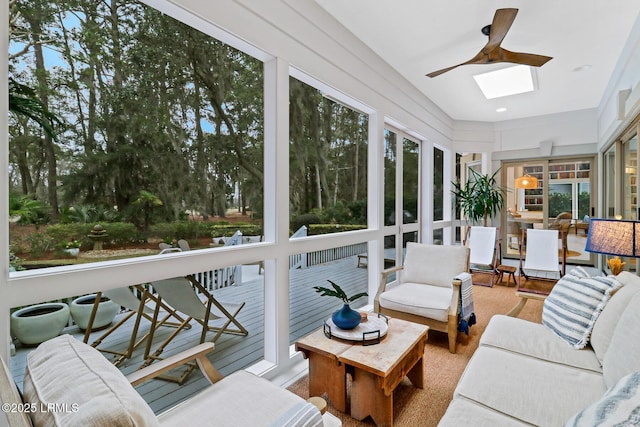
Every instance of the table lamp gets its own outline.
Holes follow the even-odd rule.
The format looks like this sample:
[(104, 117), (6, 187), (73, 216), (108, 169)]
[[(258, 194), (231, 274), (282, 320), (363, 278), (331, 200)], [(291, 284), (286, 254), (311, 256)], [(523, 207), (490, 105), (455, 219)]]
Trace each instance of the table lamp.
[(585, 251), (608, 255), (614, 255), (617, 257), (607, 261), (612, 274), (616, 275), (620, 273), (624, 267), (625, 263), (620, 260), (619, 256), (634, 257), (640, 257), (640, 221), (605, 219), (590, 219), (587, 240)]

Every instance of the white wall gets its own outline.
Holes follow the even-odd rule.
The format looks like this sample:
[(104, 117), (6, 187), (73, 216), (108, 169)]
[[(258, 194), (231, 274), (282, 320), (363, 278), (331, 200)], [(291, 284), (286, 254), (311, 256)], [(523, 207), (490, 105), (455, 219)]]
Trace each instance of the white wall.
[(640, 17), (636, 22), (627, 41), (606, 91), (602, 98), (598, 111), (598, 124), (599, 130), (598, 141), (601, 151), (615, 139), (636, 115), (640, 114)]

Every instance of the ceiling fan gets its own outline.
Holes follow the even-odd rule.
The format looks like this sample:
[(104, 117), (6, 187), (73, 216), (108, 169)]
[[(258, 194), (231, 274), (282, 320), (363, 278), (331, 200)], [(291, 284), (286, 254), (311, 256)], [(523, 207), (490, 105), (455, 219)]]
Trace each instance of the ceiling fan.
[(432, 78), (458, 67), (462, 65), (473, 64), (488, 64), (504, 62), (540, 67), (553, 58), (551, 57), (535, 54), (512, 52), (504, 49), (500, 46), (517, 15), (519, 9), (511, 8), (497, 9), (491, 24), (482, 28), (482, 33), (490, 38), (487, 43), (478, 54), (468, 61), (443, 69), (429, 73), (427, 76)]

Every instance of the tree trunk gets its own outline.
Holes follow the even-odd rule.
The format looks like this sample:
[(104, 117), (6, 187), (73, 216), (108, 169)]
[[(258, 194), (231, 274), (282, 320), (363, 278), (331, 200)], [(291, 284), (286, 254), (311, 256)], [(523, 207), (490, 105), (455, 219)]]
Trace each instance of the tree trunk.
[[(57, 175), (57, 164), (54, 141), (46, 132), (42, 141), (45, 155), (47, 162), (47, 187), (48, 201), (51, 211), (51, 218), (52, 222), (57, 222), (59, 209), (58, 204), (57, 192), (58, 188)], [(37, 92), (40, 99), (47, 111), (49, 106), (47, 90), (48, 86), (43, 51), (40, 38), (42, 31), (40, 20), (32, 16), (28, 19), (33, 32), (32, 35), (34, 42), (34, 48), (36, 75), (38, 82)]]

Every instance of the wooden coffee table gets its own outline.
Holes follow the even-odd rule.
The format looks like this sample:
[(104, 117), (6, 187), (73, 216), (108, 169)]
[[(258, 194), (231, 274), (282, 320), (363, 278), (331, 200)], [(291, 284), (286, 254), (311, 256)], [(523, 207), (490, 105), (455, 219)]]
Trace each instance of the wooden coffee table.
[(406, 375), (416, 388), (424, 388), (423, 354), (429, 328), (427, 326), (397, 319), (389, 319), (388, 332), (379, 344), (364, 346), (360, 343), (325, 337), (322, 328), (296, 342), (296, 350), (302, 351), (305, 357), (309, 359), (309, 395), (320, 395), (324, 392), (336, 408), (342, 412), (347, 412), (347, 373), (352, 377), (350, 415), (359, 421), (370, 415), (377, 425), (393, 426), (393, 391)]

